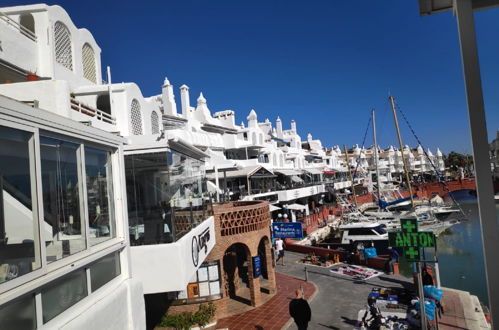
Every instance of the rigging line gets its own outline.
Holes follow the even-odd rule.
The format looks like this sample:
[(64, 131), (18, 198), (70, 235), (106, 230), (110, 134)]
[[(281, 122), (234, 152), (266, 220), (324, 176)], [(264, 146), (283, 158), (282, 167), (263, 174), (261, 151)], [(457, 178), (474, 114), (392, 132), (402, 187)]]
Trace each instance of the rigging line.
[[(356, 159), (357, 164), (352, 178), (355, 179), (356, 175), (358, 169), (360, 164), (360, 160), (362, 153), (363, 152), (366, 139), (372, 119), (370, 115), (369, 118), (366, 129), (364, 135), (363, 141), (362, 143), (362, 147), (358, 157)], [(346, 165), (349, 166), (349, 164)], [(353, 181), (352, 184), (354, 184)]]
[(419, 145), (421, 145), (424, 154), (433, 168), (435, 172), (438, 175), (439, 181), (446, 189), (448, 192), (449, 190), (449, 195), (454, 203), (459, 209), (463, 215), (464, 216), (466, 215), (465, 214), (459, 203), (457, 202), (450, 192), (451, 192), (448, 186), (445, 182), (440, 181), (441, 174), (437, 167), (435, 165), (432, 159), (430, 158), (421, 141), (415, 132), (404, 113), (399, 106), (395, 102), (395, 107), (399, 112), (402, 116), (407, 125), (417, 141)]

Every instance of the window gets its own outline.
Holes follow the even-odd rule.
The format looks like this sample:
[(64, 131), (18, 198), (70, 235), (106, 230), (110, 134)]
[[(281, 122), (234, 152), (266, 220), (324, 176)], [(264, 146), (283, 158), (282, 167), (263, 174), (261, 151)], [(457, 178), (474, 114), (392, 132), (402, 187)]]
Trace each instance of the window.
[(96, 67), (94, 51), (91, 46), (87, 43), (85, 43), (82, 48), (82, 58), (83, 72), (83, 76), (87, 79), (92, 82), (97, 83)]
[(197, 303), (201, 301), (206, 301), (218, 299), (222, 298), (221, 289), (219, 263), (217, 260), (213, 262), (203, 263), (191, 279), (186, 289), (178, 293), (177, 298), (179, 300), (184, 300), (176, 303), (183, 303), (190, 302)]
[(125, 156), (125, 163), (130, 236), (131, 245), (143, 245), (169, 243), (178, 240), (186, 233), (210, 216), (208, 207), (209, 199), (207, 192), (204, 166), (203, 162), (174, 151), (164, 152), (137, 154)]
[(353, 229), (349, 229), (349, 235), (362, 236), (371, 236), (375, 235), (370, 228), (355, 228)]
[(41, 290), (43, 323), (46, 323), (69, 308), (88, 295), (87, 281), (85, 268), (73, 272), (53, 282), (48, 286)]
[(24, 329), (28, 330), (37, 328), (35, 304), (35, 299), (33, 294), (32, 294), (14, 300), (0, 306), (0, 317), (2, 329)]
[(97, 109), (102, 111), (110, 115), (111, 115), (111, 107), (110, 98), (109, 94), (102, 94), (97, 97), (96, 106), (97, 104)]
[(113, 205), (112, 190), (111, 153), (108, 151), (90, 147), (85, 147), (85, 164), (89, 226), (90, 245), (94, 245), (111, 238), (115, 236), (115, 223), (112, 205)]
[(151, 126), (152, 134), (158, 134), (159, 132), (159, 120), (158, 115), (154, 110), (151, 114)]
[(54, 25), (55, 50), (56, 62), (60, 64), (68, 69), (72, 71), (73, 70), (72, 53), (72, 47), (71, 36), (69, 30), (62, 22), (58, 21)]
[(116, 277), (121, 274), (119, 255), (118, 251), (103, 258), (91, 265), (90, 264), (91, 288), (92, 292), (94, 292)]
[(30, 31), (34, 36), (35, 30), (35, 24), (33, 15), (29, 13), (25, 13), (27, 14), (22, 14), (20, 17), (20, 25), (25, 29), (21, 29), (21, 33), (28, 36), (29, 38)]
[(40, 136), (40, 147), (42, 186), (44, 213), (44, 221), (45, 241), (47, 252), (47, 262), (52, 262), (86, 249), (85, 228), (81, 210), (82, 205), (80, 184), (82, 180), (79, 169), (79, 151), (80, 145), (57, 138)]
[(36, 211), (36, 200), (35, 175), (33, 150), (34, 148), (33, 133), (7, 127), (0, 125), (0, 251), (0, 283), (8, 281), (28, 273), (41, 267), (41, 259), (38, 235), (38, 221)]
[(130, 114), (132, 130), (132, 134), (135, 135), (142, 135), (142, 119), (141, 110), (139, 102), (135, 99), (133, 99), (131, 105), (131, 110)]

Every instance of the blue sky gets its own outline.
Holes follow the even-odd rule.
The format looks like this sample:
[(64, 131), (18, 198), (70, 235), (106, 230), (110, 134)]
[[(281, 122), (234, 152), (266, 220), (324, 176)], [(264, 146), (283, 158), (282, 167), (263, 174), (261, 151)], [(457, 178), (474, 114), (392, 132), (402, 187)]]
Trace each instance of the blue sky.
[[(325, 146), (361, 143), (371, 108), (377, 109), (379, 141), (383, 146), (397, 143), (387, 95), (392, 93), (425, 145), (433, 149), (439, 145), (443, 151), (471, 152), (466, 103), (455, 17), (450, 13), (420, 17), (416, 0), (368, 1), (218, 1), (186, 0), (153, 2), (137, 1), (108, 2), (107, 1), (47, 1), (66, 8), (76, 25), (90, 30), (102, 49), (102, 65), (111, 65), (114, 82), (137, 82), (145, 96), (158, 94), (165, 75), (174, 86), (178, 105), (180, 101), (178, 87), (187, 83), (191, 92), (191, 104), (195, 104), (198, 94), (202, 91), (212, 112), (227, 109), (235, 110), (239, 124), (254, 107), (261, 122), (267, 117), (274, 121), (279, 114), (286, 129), (294, 118), (304, 139), (309, 132), (316, 138), (320, 138)], [(499, 44), (496, 33), (499, 29), (499, 10), (495, 9), (476, 13), (476, 21), (490, 141), (499, 127)], [(401, 123), (404, 142), (412, 145), (416, 143), (405, 124)], [(3, 0), (2, 6), (32, 3), (36, 2)], [(372, 143), (370, 131), (366, 144)]]

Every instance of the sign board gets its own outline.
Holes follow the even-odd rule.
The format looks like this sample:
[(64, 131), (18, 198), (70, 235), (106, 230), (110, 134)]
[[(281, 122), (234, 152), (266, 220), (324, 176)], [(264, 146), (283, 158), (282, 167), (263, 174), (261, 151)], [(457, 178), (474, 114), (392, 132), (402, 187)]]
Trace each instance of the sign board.
[(252, 256), (253, 266), (253, 270), (254, 278), (258, 278), (261, 274), (261, 261), (260, 256), (254, 256), (253, 258)]
[(421, 261), (420, 248), (427, 248), (429, 247), (434, 248), (436, 245), (436, 239), (433, 232), (419, 232), (417, 219), (413, 218), (406, 219), (401, 219), (401, 232), (389, 232), (389, 246), (399, 248), (403, 248), (405, 258), (410, 261)]
[(303, 234), (302, 223), (298, 222), (274, 222), (272, 225), (273, 238), (302, 238)]

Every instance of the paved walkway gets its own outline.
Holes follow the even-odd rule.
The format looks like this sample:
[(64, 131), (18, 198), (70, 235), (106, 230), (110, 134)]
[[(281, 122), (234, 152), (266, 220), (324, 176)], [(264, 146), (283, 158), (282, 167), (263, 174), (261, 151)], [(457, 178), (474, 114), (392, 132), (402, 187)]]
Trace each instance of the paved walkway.
[[(317, 285), (318, 289), (318, 294), (311, 303), (312, 317), (308, 330), (321, 329), (353, 329), (356, 324), (359, 311), (365, 307), (368, 295), (373, 287), (398, 288), (406, 287), (410, 288), (412, 286), (405, 277), (397, 275), (382, 275), (366, 281), (354, 281), (333, 276), (328, 272), (317, 267), (317, 273), (313, 271), (316, 267), (309, 265), (308, 279)], [(286, 266), (277, 265), (277, 271), (304, 279), (304, 265), (295, 262), (305, 255), (286, 251)], [(288, 329), (293, 330), (298, 329), (293, 322)]]
[(303, 286), (305, 297), (309, 300), (316, 292), (316, 288), (314, 284), (286, 275), (276, 272), (277, 293), (267, 302), (261, 306), (244, 313), (218, 320), (216, 329), (243, 330), (280, 330), (286, 327), (290, 320), (290, 316), (288, 310), (289, 301), (294, 298), (294, 291), (301, 286)]

